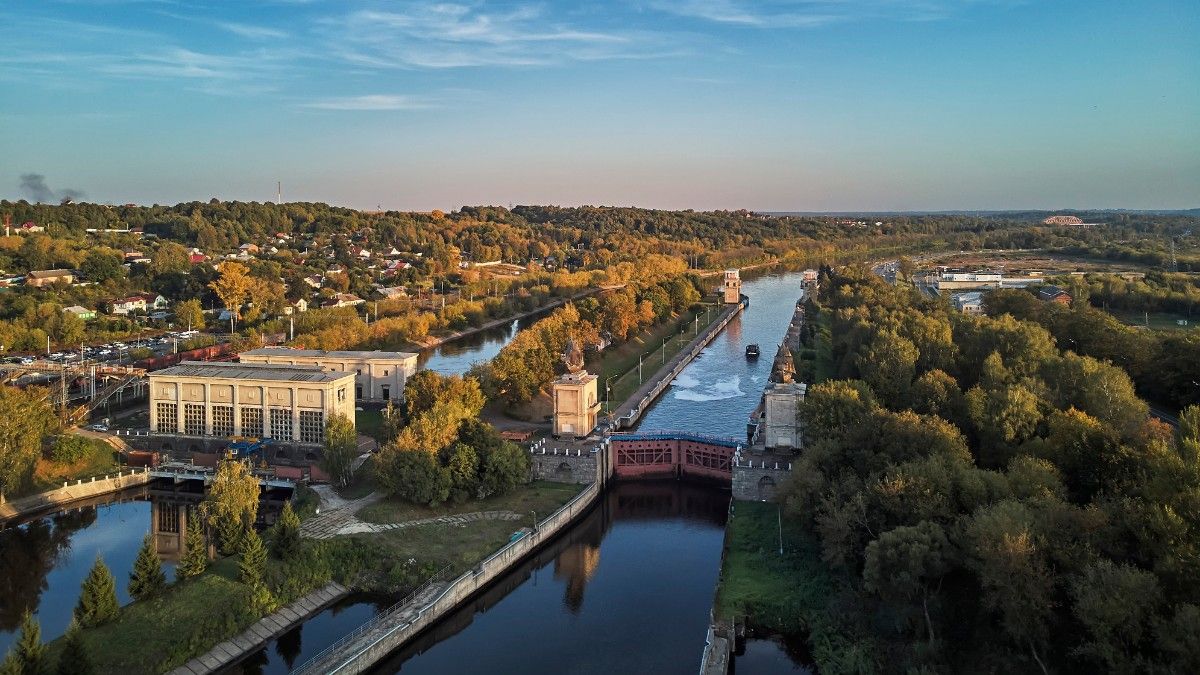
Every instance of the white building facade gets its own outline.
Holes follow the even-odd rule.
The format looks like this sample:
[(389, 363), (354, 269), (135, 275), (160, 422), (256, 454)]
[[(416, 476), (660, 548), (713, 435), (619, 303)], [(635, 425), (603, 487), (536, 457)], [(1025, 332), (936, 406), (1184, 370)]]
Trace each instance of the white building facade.
[(416, 353), (373, 351), (336, 351), (296, 349), (283, 347), (269, 347), (242, 352), (239, 356), (242, 363), (252, 363), (282, 365), (310, 365), (334, 372), (350, 373), (355, 375), (355, 400), (373, 402), (403, 401), (406, 379), (416, 372), (418, 357)]

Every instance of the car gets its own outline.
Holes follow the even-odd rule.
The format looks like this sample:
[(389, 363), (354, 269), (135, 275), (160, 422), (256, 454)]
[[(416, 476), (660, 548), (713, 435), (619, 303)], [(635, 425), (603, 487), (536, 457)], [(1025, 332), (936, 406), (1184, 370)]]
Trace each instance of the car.
[(109, 427), (106, 425), (101, 423), (97, 423), (89, 426), (88, 428), (94, 431), (105, 432), (109, 431)]

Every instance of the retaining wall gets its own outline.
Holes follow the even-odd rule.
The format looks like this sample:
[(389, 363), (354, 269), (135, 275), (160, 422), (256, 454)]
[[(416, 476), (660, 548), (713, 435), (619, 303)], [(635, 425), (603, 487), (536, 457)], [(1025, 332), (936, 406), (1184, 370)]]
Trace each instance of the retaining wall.
[(791, 475), (792, 463), (785, 459), (778, 459), (768, 456), (740, 455), (735, 458), (732, 481), (732, 494), (734, 500), (765, 501), (776, 501), (779, 490)]
[(599, 471), (598, 464), (599, 452), (597, 448), (588, 449), (547, 447), (545, 443), (540, 442), (530, 448), (531, 471), (536, 479), (564, 483), (585, 484), (599, 481)]
[(416, 618), (408, 623), (394, 626), (391, 630), (368, 644), (356, 645), (352, 653), (340, 652), (343, 656), (335, 662), (305, 664), (303, 672), (319, 672), (327, 674), (351, 675), (368, 671), (376, 663), (451, 612), (498, 577), (509, 571), (515, 564), (550, 539), (589, 509), (600, 495), (602, 489), (600, 483), (594, 482), (573, 499), (553, 514), (539, 523), (536, 531), (529, 531), (453, 581), (430, 602), (418, 610)]
[(11, 521), (58, 509), (73, 502), (103, 495), (133, 487), (145, 485), (153, 478), (150, 471), (144, 467), (119, 471), (114, 474), (64, 482), (63, 487), (22, 498), (0, 503), (0, 526), (5, 526)]

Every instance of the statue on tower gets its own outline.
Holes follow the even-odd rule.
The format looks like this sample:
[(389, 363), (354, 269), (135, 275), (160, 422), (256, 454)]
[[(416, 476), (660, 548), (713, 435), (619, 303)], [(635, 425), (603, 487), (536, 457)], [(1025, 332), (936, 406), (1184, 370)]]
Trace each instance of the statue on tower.
[(566, 367), (568, 373), (577, 373), (583, 370), (584, 366), (584, 355), (583, 350), (575, 338), (571, 338), (568, 342), (565, 350), (562, 356), (562, 360)]

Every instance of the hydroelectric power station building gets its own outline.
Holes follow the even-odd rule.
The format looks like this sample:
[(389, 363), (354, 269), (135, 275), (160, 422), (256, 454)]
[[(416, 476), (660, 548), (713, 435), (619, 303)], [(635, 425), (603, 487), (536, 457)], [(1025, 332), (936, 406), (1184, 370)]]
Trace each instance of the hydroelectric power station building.
[(331, 372), (314, 365), (285, 365), (186, 361), (178, 365), (149, 373), (149, 424), (156, 451), (217, 452), (223, 448), (231, 437), (270, 438), (273, 442), (265, 459), (272, 462), (309, 463), (319, 458), (326, 422), (333, 414), (343, 414), (353, 423), (355, 416), (355, 373)]
[(355, 399), (360, 402), (385, 403), (390, 400), (403, 401), (406, 380), (416, 372), (418, 357), (417, 353), (373, 351), (339, 351), (311, 350), (282, 347), (270, 347), (246, 351), (239, 354), (239, 360), (243, 363), (261, 363), (281, 365), (314, 365), (329, 371), (355, 374)]

